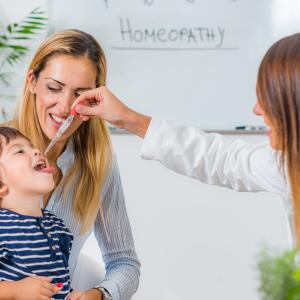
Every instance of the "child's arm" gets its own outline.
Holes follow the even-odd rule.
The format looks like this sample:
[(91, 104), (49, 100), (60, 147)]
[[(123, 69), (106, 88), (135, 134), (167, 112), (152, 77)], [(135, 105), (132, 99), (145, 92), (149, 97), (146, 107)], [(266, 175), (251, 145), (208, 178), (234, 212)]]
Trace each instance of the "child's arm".
[(0, 296), (0, 300), (13, 299), (15, 299), (14, 295), (15, 291), (16, 293), (15, 282), (1, 281), (0, 282), (0, 289), (1, 291)]
[(0, 296), (0, 300), (5, 300), (9, 299), (18, 300), (43, 299), (49, 299), (55, 294), (57, 293), (62, 289), (52, 284), (51, 285), (52, 278), (39, 276), (33, 276), (17, 281), (10, 281), (12, 282), (4, 281), (0, 281), (0, 289), (1, 291)]

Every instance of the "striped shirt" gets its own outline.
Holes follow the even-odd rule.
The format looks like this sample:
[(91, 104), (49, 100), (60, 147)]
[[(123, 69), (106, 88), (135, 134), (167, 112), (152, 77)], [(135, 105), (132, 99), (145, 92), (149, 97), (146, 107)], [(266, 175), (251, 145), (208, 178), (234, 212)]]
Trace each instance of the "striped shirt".
[(68, 261), (73, 239), (72, 235), (61, 220), (51, 213), (43, 209), (43, 217), (35, 217), (22, 215), (7, 209), (0, 208), (0, 280), (9, 281), (14, 281), (23, 279), (29, 276), (45, 276), (53, 278), (53, 283), (63, 282), (63, 289), (58, 293), (51, 299), (65, 299), (70, 292), (70, 281)]
[[(99, 285), (103, 287), (107, 290), (114, 300), (129, 300), (137, 289), (140, 275), (140, 264), (136, 254), (131, 229), (126, 210), (124, 195), (116, 159), (114, 159), (111, 172), (106, 175), (106, 181), (101, 193), (101, 197), (105, 223), (104, 225), (99, 211), (93, 226), (85, 233), (80, 233), (80, 222), (74, 213), (72, 204), (74, 192), (76, 188), (76, 182), (71, 183), (70, 192), (66, 195), (62, 195), (62, 189), (59, 184), (52, 194), (45, 208), (61, 218), (72, 233), (74, 238), (69, 260), (71, 283), (74, 270), (76, 266), (79, 254), (83, 245), (93, 231), (98, 242), (105, 265), (106, 271), (104, 279), (99, 279)], [(67, 175), (68, 170), (72, 167), (74, 160), (74, 152), (71, 138), (65, 150), (56, 161), (57, 166), (60, 168), (63, 178)]]

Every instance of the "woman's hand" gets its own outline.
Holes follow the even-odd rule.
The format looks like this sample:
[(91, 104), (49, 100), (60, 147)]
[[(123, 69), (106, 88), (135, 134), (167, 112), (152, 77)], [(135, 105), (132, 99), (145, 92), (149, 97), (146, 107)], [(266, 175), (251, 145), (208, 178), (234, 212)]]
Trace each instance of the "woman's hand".
[(107, 121), (113, 125), (119, 128), (125, 129), (143, 138), (145, 135), (149, 125), (151, 118), (134, 111), (121, 102), (108, 88), (103, 86), (98, 88), (87, 91), (80, 95), (75, 101), (72, 106), (79, 115), (82, 120), (86, 121), (92, 117), (97, 116)]
[(75, 101), (72, 106), (82, 119), (85, 121), (89, 119), (94, 116), (97, 116), (107, 121), (115, 126), (119, 128), (124, 128), (124, 119), (126, 119), (126, 114), (130, 113), (130, 109), (125, 105), (106, 87), (103, 86), (98, 88), (87, 91), (81, 94)]
[(85, 293), (78, 290), (75, 290), (75, 289), (71, 292), (72, 293), (68, 295), (67, 300), (75, 300), (84, 299), (82, 298), (81, 298), (84, 294)]
[(68, 296), (67, 300), (102, 300), (102, 296), (101, 292), (97, 289), (91, 289), (84, 292), (81, 292), (76, 290), (72, 291), (72, 293)]
[(53, 284), (51, 284), (52, 278), (40, 276), (33, 276), (17, 281), (13, 282), (15, 285), (15, 295), (13, 299), (28, 300), (34, 299), (39, 300), (47, 300), (60, 291), (62, 287), (60, 288)]

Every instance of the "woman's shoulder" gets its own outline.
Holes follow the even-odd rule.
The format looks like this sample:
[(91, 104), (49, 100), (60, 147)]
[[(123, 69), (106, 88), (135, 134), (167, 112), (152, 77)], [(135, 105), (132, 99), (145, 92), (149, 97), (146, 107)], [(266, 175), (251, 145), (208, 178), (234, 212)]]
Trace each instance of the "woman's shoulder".
[(118, 163), (117, 158), (115, 153), (113, 151), (110, 164), (107, 166), (106, 177), (104, 183), (103, 194), (105, 194), (110, 186), (113, 185), (115, 185), (119, 180), (120, 182), (120, 176)]

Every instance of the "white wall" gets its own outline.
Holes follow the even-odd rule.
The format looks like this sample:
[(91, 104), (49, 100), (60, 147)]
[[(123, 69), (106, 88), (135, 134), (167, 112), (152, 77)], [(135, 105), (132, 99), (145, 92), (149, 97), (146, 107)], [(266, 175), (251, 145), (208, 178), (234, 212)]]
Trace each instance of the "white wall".
[[(116, 93), (127, 99), (129, 105), (138, 109), (160, 117), (198, 125), (206, 129), (223, 129), (232, 130), (235, 126), (248, 125), (262, 125), (262, 121), (255, 117), (251, 112), (255, 95), (256, 78), (259, 64), (266, 50), (277, 40), (283, 36), (291, 34), (299, 30), (300, 20), (298, 1), (292, 0), (269, 0), (251, 1), (209, 0), (195, 1), (179, 0), (149, 1), (154, 5), (146, 5), (145, 0), (107, 0), (107, 10), (104, 0), (49, 0), (49, 12), (54, 30), (60, 30), (70, 28), (79, 28), (94, 35), (104, 48), (108, 62), (108, 84)], [(214, 32), (214, 38), (209, 38), (204, 32), (202, 40), (194, 27)], [(186, 38), (183, 32), (188, 31), (195, 36), (195, 40)], [(173, 38), (166, 38), (167, 34), (157, 34), (164, 31), (172, 33)], [(200, 108), (203, 113), (200, 119), (198, 114)], [(151, 38), (152, 33), (157, 38)]]
[[(286, 220), (283, 204), (278, 196), (266, 193), (240, 193), (222, 188), (205, 185), (195, 180), (173, 173), (156, 162), (146, 161), (139, 158), (141, 140), (131, 135), (113, 135), (112, 139), (118, 159), (125, 192), (128, 211), (131, 222), (138, 254), (142, 264), (142, 275), (139, 289), (133, 300), (149, 300), (156, 299), (171, 300), (198, 299), (217, 300), (221, 299), (238, 300), (258, 300), (257, 287), (256, 258), (263, 245), (279, 247), (288, 247)], [(92, 254), (99, 253), (95, 240), (91, 238), (85, 246), (82, 252)], [(261, 136), (242, 136), (251, 143), (265, 139)], [(229, 140), (239, 136), (227, 136)]]

